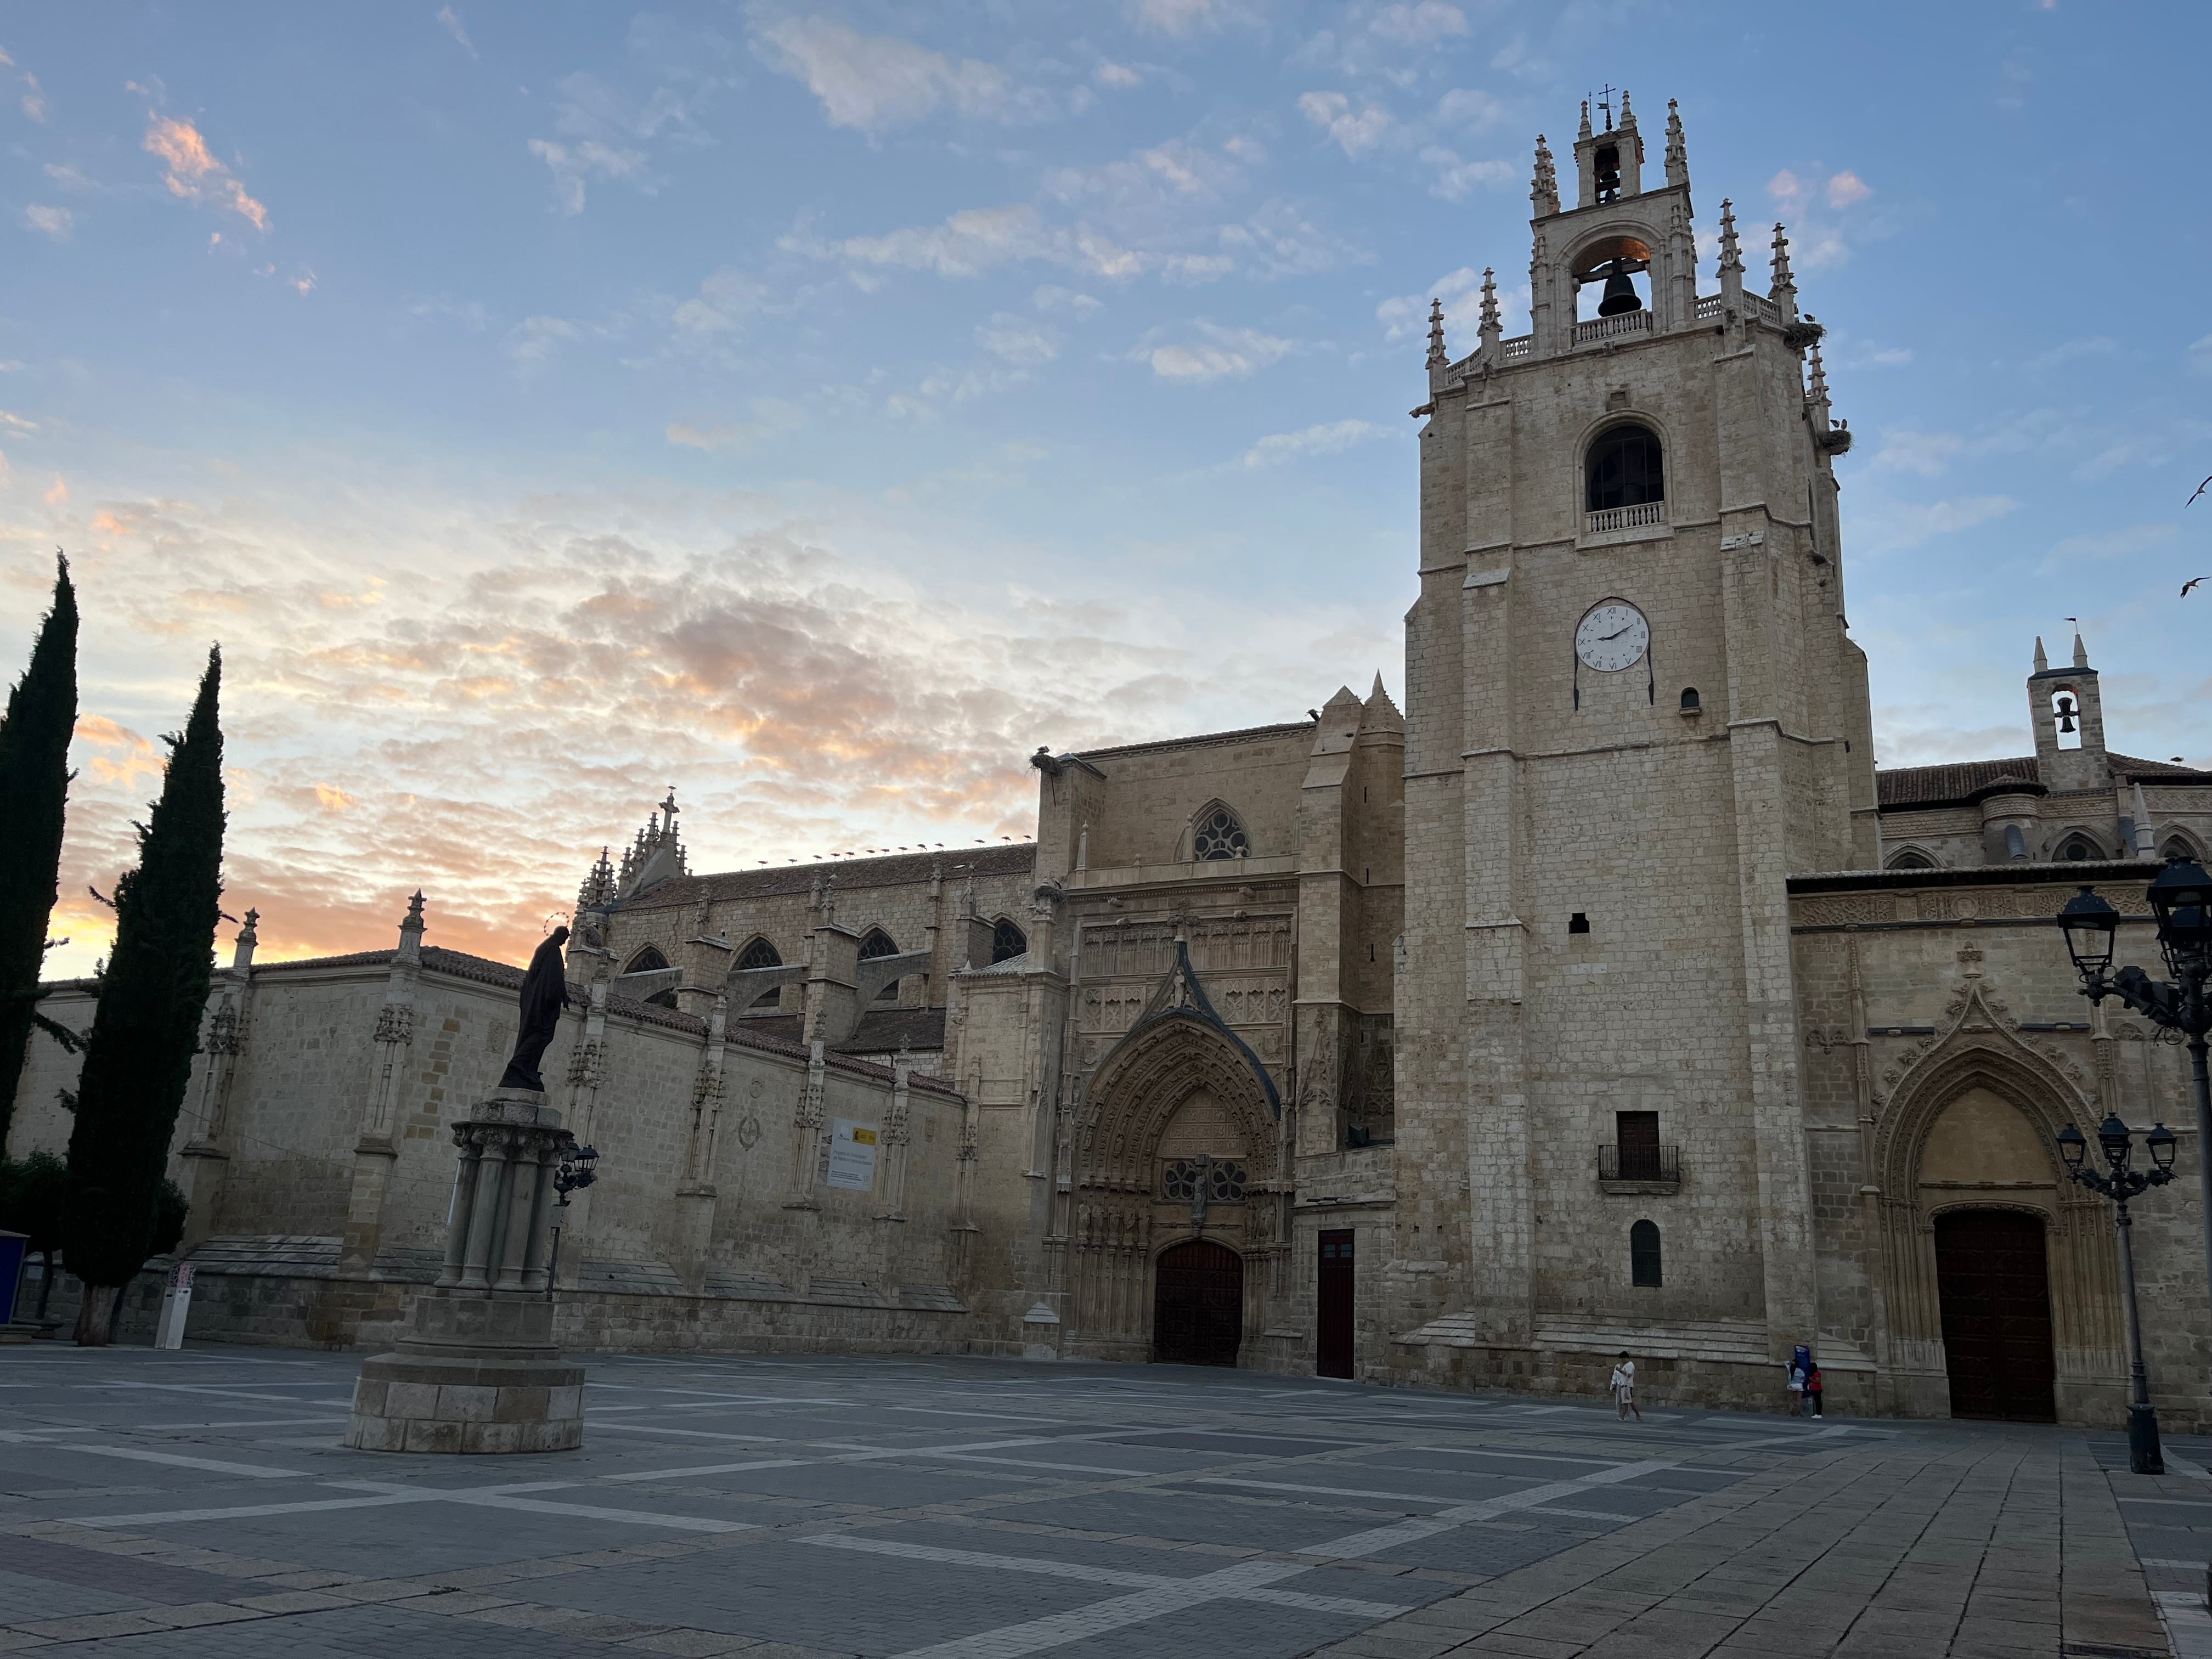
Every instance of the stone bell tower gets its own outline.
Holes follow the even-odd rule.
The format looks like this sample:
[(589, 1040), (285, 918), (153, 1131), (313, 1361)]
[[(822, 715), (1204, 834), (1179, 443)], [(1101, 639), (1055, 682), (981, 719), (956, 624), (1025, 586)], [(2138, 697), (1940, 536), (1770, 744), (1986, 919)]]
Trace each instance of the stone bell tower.
[(1717, 290), (1699, 295), (1684, 129), (1672, 103), (1656, 180), (1626, 94), (1577, 131), (1572, 205), (1563, 204), (1553, 153), (1540, 137), (1532, 187), (1531, 331), (1509, 338), (1486, 272), (1476, 349), (1454, 358), (1433, 315), (1421, 445), (1420, 598), (1407, 616), (1406, 965), (1398, 976), (1397, 1248), (1392, 1317), (1403, 1363), (1475, 1382), (1540, 1373), (1580, 1334), (1600, 1349), (1630, 1328), (1723, 1327), (1747, 1363), (1809, 1340), (1817, 1322), (1784, 876), (1875, 864), (1874, 767), (1864, 657), (1845, 632), (1833, 460), (1850, 434), (1831, 418), (1814, 321), (1800, 314), (1783, 228), (1775, 227), (1767, 292), (1750, 289), (1731, 207), (1720, 207)]

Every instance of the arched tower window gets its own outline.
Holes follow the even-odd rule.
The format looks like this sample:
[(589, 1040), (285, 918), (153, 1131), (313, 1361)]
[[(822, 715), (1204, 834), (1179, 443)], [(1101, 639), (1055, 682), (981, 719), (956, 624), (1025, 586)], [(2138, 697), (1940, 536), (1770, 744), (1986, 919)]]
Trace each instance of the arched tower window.
[(992, 962), (998, 963), (1024, 954), (1029, 947), (1024, 932), (1009, 918), (1000, 917), (994, 927)]
[(1633, 1224), (1630, 1231), (1632, 1285), (1638, 1287), (1661, 1287), (1662, 1281), (1661, 1235), (1656, 1224), (1649, 1219), (1641, 1219)]
[(2160, 848), (2160, 856), (2166, 859), (2183, 859), (2195, 861), (2197, 855), (2195, 850), (2184, 837), (2177, 835), (2169, 838)]
[[(871, 928), (862, 939), (858, 953), (860, 961), (867, 961), (900, 954), (899, 948), (889, 934), (880, 928)], [(896, 1003), (899, 981), (895, 980), (879, 990), (875, 1000), (879, 1003)]]
[(2106, 855), (2087, 836), (2077, 833), (2066, 837), (2055, 856), (2058, 861), (2085, 861), (2103, 860)]
[[(783, 965), (780, 953), (771, 942), (763, 937), (757, 937), (745, 946), (738, 957), (736, 966), (738, 971), (777, 968)], [(750, 1007), (756, 1010), (779, 1007), (781, 1003), (781, 988), (772, 987), (751, 1002)]]
[(1665, 499), (1662, 452), (1660, 440), (1653, 431), (1642, 424), (1626, 423), (1607, 428), (1593, 441), (1586, 459), (1587, 509), (1592, 512), (1662, 501)]
[(1906, 848), (1890, 860), (1887, 867), (1894, 871), (1931, 869), (1938, 867), (1934, 860), (1923, 851), (1916, 848)]
[(2054, 722), (2057, 746), (2062, 750), (2078, 750), (2081, 745), (2080, 695), (2074, 687), (2057, 688), (2051, 695), (2051, 710)]
[(626, 974), (632, 974), (665, 969), (671, 965), (664, 955), (657, 947), (649, 945), (636, 951), (622, 971)]
[(1196, 861), (1214, 861), (1249, 856), (1250, 848), (1248, 835), (1238, 816), (1226, 805), (1217, 802), (1206, 808), (1194, 823), (1193, 856)]

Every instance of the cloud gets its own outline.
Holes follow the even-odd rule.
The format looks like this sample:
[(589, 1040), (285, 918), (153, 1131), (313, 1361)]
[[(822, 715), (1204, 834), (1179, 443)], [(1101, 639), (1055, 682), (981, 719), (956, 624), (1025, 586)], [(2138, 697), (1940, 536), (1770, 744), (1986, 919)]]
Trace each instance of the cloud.
[(74, 215), (71, 210), (63, 207), (33, 204), (24, 208), (22, 217), (27, 227), (58, 242), (66, 242), (71, 240), (74, 226)]
[(1326, 131), (1348, 157), (1356, 159), (1378, 144), (1394, 123), (1388, 111), (1370, 102), (1355, 112), (1347, 96), (1342, 93), (1314, 91), (1300, 95), (1297, 106), (1310, 123)]
[(1966, 530), (2012, 513), (2021, 503), (2008, 495), (1981, 495), (1925, 503), (1911, 503), (1880, 500), (1865, 503), (1851, 516), (1846, 530), (1846, 544), (1868, 557), (1914, 548), (1935, 537)]
[(1052, 331), (1016, 313), (1000, 312), (975, 329), (976, 342), (989, 352), (1017, 368), (1036, 367), (1056, 357), (1059, 349), (1058, 337)]
[(1130, 11), (1139, 27), (1176, 38), (1186, 37), (1204, 29), (1212, 29), (1249, 21), (1250, 12), (1237, 0), (1133, 0)]
[(435, 19), (472, 59), (478, 56), (460, 17), (451, 4), (446, 4), (435, 15)]
[(1244, 454), (1242, 464), (1248, 468), (1262, 468), (1310, 456), (1340, 453), (1368, 440), (1385, 435), (1386, 428), (1362, 420), (1348, 419), (1329, 423), (1312, 425), (1294, 432), (1270, 434), (1259, 439)]
[(1461, 200), (1479, 186), (1508, 184), (1516, 178), (1517, 170), (1512, 164), (1500, 161), (1463, 161), (1455, 152), (1443, 146), (1426, 146), (1420, 153), (1421, 161), (1437, 169), (1437, 176), (1430, 189), (1432, 194), (1449, 200)]
[(580, 339), (583, 331), (575, 322), (550, 315), (536, 315), (525, 319), (510, 332), (505, 348), (508, 357), (518, 364), (540, 363), (549, 358), (556, 343)]
[(166, 183), (172, 194), (187, 201), (234, 213), (264, 232), (270, 218), (264, 206), (247, 192), (240, 181), (210, 153), (202, 135), (191, 122), (153, 115), (142, 148), (166, 163)]
[(1030, 301), (1038, 310), (1068, 313), (1080, 320), (1102, 309), (1102, 302), (1091, 295), (1054, 285), (1046, 284), (1035, 289)]
[(678, 305), (670, 319), (680, 332), (697, 338), (735, 331), (741, 320), (768, 308), (769, 295), (767, 287), (748, 273), (734, 267), (723, 267), (702, 281), (697, 295)]
[(2209, 334), (2191, 343), (2185, 351), (2185, 361), (2192, 372), (2201, 374), (2212, 374), (2212, 334)]
[(2117, 342), (2111, 337), (2094, 336), (2075, 338), (2051, 348), (2027, 360), (2022, 366), (2032, 372), (2045, 371), (2085, 357), (2106, 356), (2118, 349)]
[(1131, 355), (1134, 360), (1149, 363), (1157, 379), (1184, 384), (1204, 384), (1225, 378), (1245, 378), (1297, 349), (1298, 343), (1249, 328), (1227, 328), (1201, 319), (1191, 325), (1194, 339), (1166, 343), (1142, 343)]
[(584, 210), (587, 179), (621, 179), (639, 183), (650, 192), (647, 158), (641, 150), (615, 149), (594, 140), (586, 140), (572, 146), (551, 140), (534, 138), (528, 141), (527, 149), (546, 163), (551, 173), (556, 205), (564, 215), (577, 215)]
[(1376, 317), (1384, 326), (1384, 339), (1393, 342), (1426, 331), (1431, 298), (1442, 300), (1448, 325), (1455, 322), (1471, 327), (1478, 321), (1482, 272), (1464, 265), (1435, 280), (1425, 293), (1393, 297), (1377, 305)]
[(332, 813), (343, 813), (356, 805), (354, 797), (337, 787), (322, 782), (317, 782), (313, 786), (315, 797), (323, 811)]
[(1054, 257), (1057, 240), (1034, 208), (1020, 204), (1000, 208), (961, 210), (936, 226), (906, 228), (878, 236), (850, 238), (834, 246), (846, 258), (866, 264), (927, 270), (945, 276), (972, 276), (992, 266), (1009, 260)]
[(1825, 192), (1829, 206), (1839, 210), (1845, 209), (1871, 196), (1875, 191), (1854, 173), (1848, 170), (1833, 174), (1828, 180)]
[(761, 398), (751, 401), (752, 421), (742, 422), (723, 422), (707, 427), (686, 422), (671, 422), (664, 434), (670, 444), (712, 453), (748, 450), (774, 435), (806, 425), (805, 411), (797, 404), (781, 399)]
[(759, 30), (756, 50), (770, 66), (803, 82), (819, 100), (830, 124), (874, 134), (919, 121), (947, 106), (963, 115), (1006, 122), (1041, 119), (1053, 112), (1049, 97), (1040, 90), (1016, 88), (1002, 70), (973, 59), (957, 59), (895, 37), (862, 34), (848, 26), (823, 17), (782, 18)]
[(1099, 84), (1115, 90), (1133, 89), (1141, 84), (1143, 77), (1139, 70), (1111, 61), (1103, 61), (1094, 69), (1093, 76)]
[(2135, 556), (2176, 538), (2179, 526), (2171, 522), (2148, 522), (2112, 530), (2068, 537), (2054, 544), (2042, 568), (2048, 572), (2082, 560), (2106, 561)]
[(1901, 428), (1887, 431), (1881, 448), (1871, 463), (1877, 469), (1908, 471), (1926, 477), (1936, 477), (1948, 470), (1953, 459), (1966, 447), (1964, 441), (1954, 433), (1926, 433)]
[(44, 125), (50, 119), (50, 106), (35, 75), (26, 73), (23, 77), (26, 90), (20, 97), (20, 106), (26, 118)]
[(1448, 37), (1467, 35), (1471, 32), (1465, 14), (1456, 6), (1442, 0), (1415, 0), (1414, 3), (1393, 3), (1383, 8), (1368, 25), (1374, 34), (1399, 45), (1429, 46)]
[(1507, 108), (1502, 100), (1480, 89), (1458, 88), (1448, 92), (1438, 102), (1436, 118), (1445, 125), (1481, 131), (1495, 125), (1505, 118)]

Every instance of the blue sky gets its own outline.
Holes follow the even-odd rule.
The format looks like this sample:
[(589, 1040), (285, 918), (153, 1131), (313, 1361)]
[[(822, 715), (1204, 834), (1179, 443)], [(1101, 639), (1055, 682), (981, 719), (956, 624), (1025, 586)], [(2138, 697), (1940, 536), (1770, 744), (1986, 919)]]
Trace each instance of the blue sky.
[[(2179, 602), (2181, 581), (2212, 570), (2212, 501), (2183, 506), (2212, 463), (2212, 319), (2191, 100), (2157, 70), (2206, 55), (2203, 7), (2028, 3), (1917, 7), (1128, 0), (1079, 6), (455, 4), (52, 8), (0, 28), (0, 664), (21, 664), (60, 544), (72, 553), (88, 615), (70, 892), (112, 875), (209, 640), (225, 643), (234, 802), (231, 908), (260, 904), (272, 953), (380, 945), (419, 883), (441, 943), (514, 953), (572, 894), (587, 859), (675, 783), (698, 867), (1023, 834), (1033, 806), (1026, 752), (1287, 719), (1378, 672), (1396, 692), (1414, 563), (1413, 423), (1426, 297), (1442, 295), (1463, 350), (1485, 264), (1522, 327), (1533, 139), (1568, 140), (1584, 92), (1626, 82), (1650, 129), (1680, 100), (1702, 238), (1729, 196), (1747, 227), (1789, 222), (1802, 305), (1826, 322), (1835, 409), (1860, 434), (1842, 474), (1851, 623), (1870, 656), (1883, 764), (2021, 751), (2030, 643), (2082, 617), (2118, 749), (2204, 763), (2212, 584)], [(98, 953), (101, 916), (71, 901), (64, 970)]]

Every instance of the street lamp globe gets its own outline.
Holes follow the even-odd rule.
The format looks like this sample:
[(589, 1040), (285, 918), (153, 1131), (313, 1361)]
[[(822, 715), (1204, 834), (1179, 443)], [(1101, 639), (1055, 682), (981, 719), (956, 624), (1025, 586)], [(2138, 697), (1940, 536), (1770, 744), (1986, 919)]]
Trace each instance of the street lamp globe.
[(2116, 1113), (2108, 1115), (2098, 1128), (2098, 1139), (2106, 1162), (2115, 1172), (2124, 1170), (2130, 1161), (2132, 1147), (2132, 1132)]
[(2171, 1171), (2176, 1157), (2177, 1138), (2161, 1121), (2156, 1124), (2153, 1131), (2145, 1137), (2145, 1144), (2155, 1167), (2161, 1171)]
[(2212, 945), (2212, 878), (2203, 866), (2185, 857), (2171, 858), (2146, 892), (2156, 922), (2158, 936), (2171, 969), (2180, 977), (2182, 962), (2201, 957)]
[(2069, 1122), (2057, 1138), (2062, 1157), (2069, 1172), (2081, 1169), (2086, 1156), (2087, 1143), (2086, 1138), (2074, 1123)]
[(2120, 919), (2118, 910), (2087, 885), (2082, 885), (2077, 895), (2065, 904), (2057, 918), (2074, 964), (2084, 977), (2100, 975), (2109, 968), (2113, 956), (2115, 935)]

